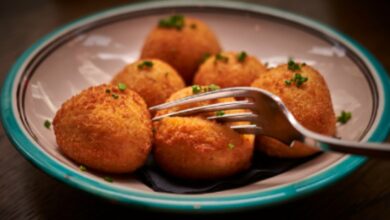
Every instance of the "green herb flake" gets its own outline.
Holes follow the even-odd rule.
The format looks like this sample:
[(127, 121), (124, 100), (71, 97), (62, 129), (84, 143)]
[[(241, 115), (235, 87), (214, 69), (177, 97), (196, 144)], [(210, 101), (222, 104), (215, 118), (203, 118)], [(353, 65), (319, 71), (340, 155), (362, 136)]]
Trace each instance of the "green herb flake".
[(112, 181), (113, 183), (113, 179), (110, 177), (106, 176), (105, 175), (104, 180), (111, 183)]
[(106, 89), (105, 91), (108, 95), (109, 93), (110, 95), (111, 91), (110, 89)]
[(51, 122), (49, 120), (45, 120), (44, 123), (44, 127), (48, 129), (50, 129), (51, 125)]
[(114, 93), (113, 92), (112, 96), (114, 99), (118, 99), (119, 97), (119, 95), (118, 95)]
[(303, 84), (304, 83), (308, 81), (308, 77), (303, 77), (301, 74), (297, 73), (296, 73), (291, 80), (285, 80), (284, 83), (288, 86), (289, 86), (293, 83), (295, 83), (296, 87), (300, 88)]
[(228, 57), (222, 55), (222, 54), (219, 53), (215, 55), (215, 62), (219, 61), (222, 62), (227, 63), (229, 59), (228, 58)]
[(209, 52), (207, 52), (203, 54), (200, 60), (200, 62), (201, 64), (205, 62), (211, 55)]
[(298, 88), (304, 83), (308, 81), (308, 78), (307, 77), (303, 77), (301, 74), (297, 73), (296, 73), (293, 78), (293, 80)]
[(84, 165), (80, 165), (79, 167), (80, 171), (84, 172), (88, 170), (87, 169)]
[(352, 113), (351, 112), (347, 112), (343, 110), (339, 116), (337, 117), (337, 121), (341, 123), (341, 124), (345, 124), (346, 123), (351, 119), (352, 115)]
[(236, 57), (238, 62), (244, 62), (247, 56), (247, 53), (244, 51), (240, 52), (238, 55), (237, 53), (237, 57)]
[(144, 69), (148, 69), (152, 68), (154, 64), (152, 63), (154, 62), (146, 60), (142, 62), (143, 63), (138, 64), (138, 68), (142, 70)]
[(181, 30), (184, 26), (184, 16), (182, 15), (174, 15), (160, 20), (158, 26), (164, 28), (176, 28), (177, 30)]
[(221, 88), (217, 85), (215, 84), (211, 84), (208, 86), (208, 90), (206, 91), (215, 91), (220, 89)]
[(225, 115), (225, 112), (222, 110), (218, 111), (217, 110), (215, 114), (217, 114), (215, 115), (219, 117)]
[(291, 58), (288, 62), (288, 69), (292, 71), (297, 71), (301, 70), (300, 66), (292, 59)]
[(123, 91), (127, 88), (126, 84), (123, 83), (119, 83), (118, 85), (118, 89), (121, 91)]
[(192, 88), (192, 90), (193, 94), (197, 94), (202, 92), (202, 90), (201, 86), (197, 85), (193, 85)]
[(232, 143), (229, 143), (228, 146), (229, 149), (232, 149), (236, 146)]

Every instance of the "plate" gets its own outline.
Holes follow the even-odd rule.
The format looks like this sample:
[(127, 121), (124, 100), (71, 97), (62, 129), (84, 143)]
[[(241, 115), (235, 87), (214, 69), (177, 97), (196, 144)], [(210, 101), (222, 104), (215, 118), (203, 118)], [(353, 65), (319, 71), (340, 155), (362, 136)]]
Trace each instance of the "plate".
[(170, 1), (134, 4), (104, 11), (81, 19), (59, 28), (41, 39), (26, 51), (13, 66), (4, 83), (1, 96), (1, 120), (8, 136), (18, 150), (35, 165), (50, 175), (72, 186), (110, 200), (131, 205), (168, 211), (197, 212), (206, 212), (229, 211), (273, 205), (300, 197), (322, 188), (345, 176), (364, 162), (366, 158), (332, 153), (326, 153), (285, 173), (240, 188), (196, 195), (181, 195), (155, 192), (129, 175), (125, 175), (115, 178), (114, 183), (108, 183), (99, 175), (87, 172), (80, 172), (77, 165), (59, 153), (52, 130), (44, 127), (43, 122), (54, 117), (56, 111), (65, 100), (87, 87), (106, 82), (127, 63), (137, 60), (145, 37), (160, 18), (178, 13), (199, 18), (208, 23), (215, 32), (225, 50), (247, 51), (272, 66), (286, 62), (289, 56), (312, 65), (322, 73), (330, 89), (336, 114), (345, 109), (352, 112), (353, 118), (345, 125), (338, 127), (338, 135), (344, 139), (368, 141), (383, 141), (389, 133), (390, 105), (390, 89), (388, 76), (383, 68), (371, 54), (352, 39), (322, 24), (300, 16), (267, 7), (242, 3), (211, 1), (198, 2), (192, 1)]

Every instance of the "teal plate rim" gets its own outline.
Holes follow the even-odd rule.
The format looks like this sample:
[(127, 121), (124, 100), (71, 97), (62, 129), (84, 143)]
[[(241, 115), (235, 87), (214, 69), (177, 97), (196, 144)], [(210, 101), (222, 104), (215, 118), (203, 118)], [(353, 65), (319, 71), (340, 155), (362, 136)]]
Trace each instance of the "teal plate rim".
[(379, 119), (375, 129), (368, 138), (369, 141), (384, 141), (390, 132), (390, 80), (385, 70), (375, 57), (356, 41), (332, 28), (311, 19), (273, 8), (253, 4), (237, 2), (215, 1), (166, 1), (159, 2), (135, 3), (110, 9), (87, 16), (65, 25), (53, 31), (37, 41), (18, 58), (5, 79), (1, 93), (1, 121), (7, 135), (15, 147), (20, 152), (31, 162), (43, 171), (61, 181), (74, 187), (104, 198), (126, 204), (168, 211), (192, 212), (196, 211), (205, 212), (235, 211), (245, 209), (263, 207), (288, 201), (308, 194), (331, 184), (345, 176), (362, 165), (367, 158), (355, 156), (346, 156), (335, 164), (319, 172), (299, 181), (265, 190), (228, 196), (214, 196), (204, 197), (200, 196), (151, 193), (124, 189), (91, 179), (80, 173), (69, 168), (45, 154), (42, 150), (28, 138), (18, 122), (13, 103), (14, 97), (14, 85), (19, 72), (30, 56), (49, 40), (66, 30), (84, 23), (112, 14), (119, 13), (123, 10), (128, 12), (160, 7), (179, 6), (203, 6), (229, 8), (235, 8), (274, 15), (295, 21), (315, 29), (320, 30), (344, 42), (364, 59), (371, 67), (377, 75), (378, 79), (376, 83), (382, 90), (383, 100), (383, 111), (378, 114)]

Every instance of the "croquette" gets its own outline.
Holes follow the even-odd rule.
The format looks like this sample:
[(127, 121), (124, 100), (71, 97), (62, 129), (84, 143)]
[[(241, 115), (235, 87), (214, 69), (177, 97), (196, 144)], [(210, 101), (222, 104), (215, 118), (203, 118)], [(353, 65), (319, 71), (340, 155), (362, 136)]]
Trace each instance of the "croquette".
[(165, 19), (160, 20), (160, 22), (148, 35), (144, 43), (141, 54), (141, 58), (145, 59), (154, 58), (160, 59), (168, 63), (175, 68), (187, 83), (191, 84), (194, 75), (199, 65), (206, 55), (218, 53), (221, 49), (218, 41), (212, 30), (203, 22), (197, 19), (176, 15)]
[[(321, 134), (333, 137), (336, 133), (336, 120), (329, 91), (325, 81), (321, 74), (313, 68), (303, 63), (302, 64), (291, 61), (287, 64), (278, 66), (260, 75), (258, 79), (253, 82), (252, 86), (266, 90), (280, 97), (288, 109), (301, 124), (308, 129)], [(257, 145), (260, 150), (271, 156), (286, 158), (295, 158), (308, 156), (317, 152), (318, 150), (309, 146), (299, 143), (291, 148), (275, 139), (269, 137), (258, 135), (256, 138)]]
[(158, 165), (165, 171), (173, 176), (185, 179), (200, 180), (204, 180), (217, 179), (230, 176), (246, 169), (250, 167), (253, 151), (253, 143), (249, 140), (244, 138), (239, 134), (235, 132), (228, 127), (212, 121), (208, 121), (198, 117), (173, 117), (163, 119), (158, 126), (155, 137), (155, 142), (154, 157)]
[[(219, 86), (212, 84), (211, 85), (205, 86), (194, 85), (189, 87), (184, 88), (172, 94), (166, 101), (166, 102), (170, 102), (176, 100), (190, 96), (195, 95), (199, 93), (219, 89)], [(234, 99), (232, 98), (222, 98), (220, 99), (209, 100), (205, 101), (192, 103), (173, 107), (168, 109), (161, 110), (157, 112), (156, 116), (169, 113), (171, 112), (175, 112), (180, 110), (192, 108), (207, 105), (223, 102), (234, 101)], [(209, 116), (216, 113), (212, 112), (210, 113), (204, 113), (198, 115), (204, 117)]]
[(129, 89), (118, 88), (116, 85), (99, 85), (101, 86), (91, 87), (74, 96), (65, 102), (57, 112), (53, 121), (53, 125), (57, 143), (61, 152), (76, 162), (80, 164), (96, 170), (111, 173), (130, 173), (142, 166), (151, 150), (152, 132), (150, 115), (143, 99), (135, 92)]
[[(217, 113), (213, 112), (208, 114), (200, 114), (189, 117), (176, 117), (166, 118), (160, 121), (154, 123), (155, 130), (154, 149), (154, 159), (162, 170), (171, 175), (180, 178), (190, 180), (206, 180), (217, 179), (230, 176), (246, 169), (250, 166), (253, 153), (253, 149), (254, 135), (240, 135), (228, 127), (233, 123), (220, 124), (214, 121), (208, 121), (205, 117), (211, 114), (215, 115)], [(233, 97), (211, 101), (207, 101), (175, 107), (168, 110), (159, 111), (157, 115), (165, 114), (169, 112), (176, 111), (181, 109), (220, 102), (233, 101)], [(167, 101), (171, 101), (191, 95), (192, 95), (195, 87), (187, 87), (173, 94)], [(214, 86), (203, 86), (200, 90), (208, 90)], [(225, 111), (226, 115), (233, 110)]]
[(199, 68), (196, 74), (194, 79), (194, 83), (201, 85), (216, 84), (223, 88), (229, 87), (246, 86), (250, 86), (253, 81), (259, 77), (259, 75), (267, 71), (267, 67), (257, 60), (257, 58), (249, 55), (243, 51), (241, 52), (225, 52), (219, 53), (214, 56), (209, 57)]
[(152, 106), (157, 105), (162, 103), (173, 93), (180, 89), (184, 88), (185, 85), (183, 80), (177, 72), (168, 64), (160, 60), (156, 59), (142, 59), (140, 60), (128, 65), (113, 78), (112, 84), (116, 85), (123, 83), (130, 89), (136, 92), (144, 99), (148, 106)]

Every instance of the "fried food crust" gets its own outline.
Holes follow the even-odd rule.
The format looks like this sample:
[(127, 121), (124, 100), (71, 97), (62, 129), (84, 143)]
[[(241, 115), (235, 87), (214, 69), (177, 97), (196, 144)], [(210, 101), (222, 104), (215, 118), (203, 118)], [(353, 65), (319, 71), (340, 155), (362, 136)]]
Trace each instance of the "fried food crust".
[[(176, 71), (168, 64), (160, 60), (156, 59), (142, 59), (128, 65), (116, 75), (113, 79), (111, 83), (115, 85), (122, 83), (126, 84), (128, 88), (136, 92), (144, 99), (148, 106), (152, 106), (157, 105), (162, 103), (173, 93), (185, 87), (184, 81)], [(145, 61), (149, 61), (153, 63), (153, 66), (150, 68), (142, 68), (138, 67)]]
[(237, 58), (240, 52), (223, 52), (219, 54), (228, 59), (227, 61), (216, 60), (216, 56), (213, 56), (207, 59), (199, 68), (195, 76), (194, 81), (195, 84), (203, 85), (214, 84), (218, 85), (223, 88), (229, 87), (246, 86), (250, 86), (253, 81), (261, 74), (267, 71), (267, 68), (255, 57), (247, 55), (247, 56), (244, 60), (240, 62)]
[[(253, 152), (253, 141), (243, 137), (226, 126), (209, 121), (196, 117), (174, 117), (164, 119), (160, 122), (155, 135), (155, 144), (154, 157), (159, 166), (168, 173), (179, 178), (199, 180), (210, 179), (217, 179), (230, 176), (248, 168), (250, 166)], [(234, 144), (233, 149), (229, 148), (229, 144)]]
[[(166, 173), (179, 178), (193, 180), (204, 180), (217, 179), (233, 175), (250, 167), (253, 151), (254, 135), (240, 135), (228, 127), (233, 123), (220, 124), (212, 121), (205, 120), (205, 117), (215, 114), (215, 112), (211, 113), (204, 113), (189, 117), (176, 117), (166, 118), (161, 121), (154, 123), (155, 135), (154, 157), (157, 163)], [(229, 98), (184, 105), (165, 110), (159, 111), (157, 115), (165, 114), (174, 111), (187, 108), (220, 102), (232, 101), (235, 99)], [(192, 87), (187, 87), (173, 94), (167, 101), (171, 101), (188, 96), (192, 95)], [(225, 114), (236, 112), (240, 110), (225, 111)], [(229, 144), (235, 146), (230, 149)]]
[[(253, 82), (252, 86), (264, 89), (280, 97), (289, 110), (302, 125), (308, 129), (325, 135), (332, 136), (336, 134), (336, 120), (329, 91), (325, 81), (321, 74), (313, 68), (307, 65), (300, 64), (301, 71), (292, 71), (288, 69), (288, 65), (284, 64), (272, 69), (265, 73), (260, 75), (258, 79)], [(308, 156), (318, 152), (316, 149), (300, 143), (291, 148), (273, 138), (262, 136), (258, 136), (256, 141), (259, 149), (260, 150), (271, 156), (290, 158), (295, 158)], [(285, 81), (291, 79), (296, 72), (300, 73), (304, 77), (308, 77), (308, 81), (304, 83), (299, 88), (294, 84), (286, 85)]]
[(101, 86), (91, 87), (74, 96), (65, 102), (63, 104), (56, 114), (53, 123), (54, 130), (57, 143), (61, 152), (76, 162), (96, 170), (111, 173), (126, 173), (133, 172), (144, 164), (151, 149), (152, 133), (150, 116), (144, 101), (137, 93), (128, 89), (121, 91), (115, 85), (99, 85)]
[(206, 53), (213, 54), (218, 53), (221, 49), (218, 41), (212, 30), (203, 22), (194, 18), (185, 17), (185, 26), (180, 30), (173, 28), (169, 28), (155, 27), (148, 35), (144, 43), (141, 54), (141, 58), (155, 58), (160, 59), (168, 63), (175, 68), (187, 83), (190, 84), (197, 69), (202, 60), (202, 58)]

